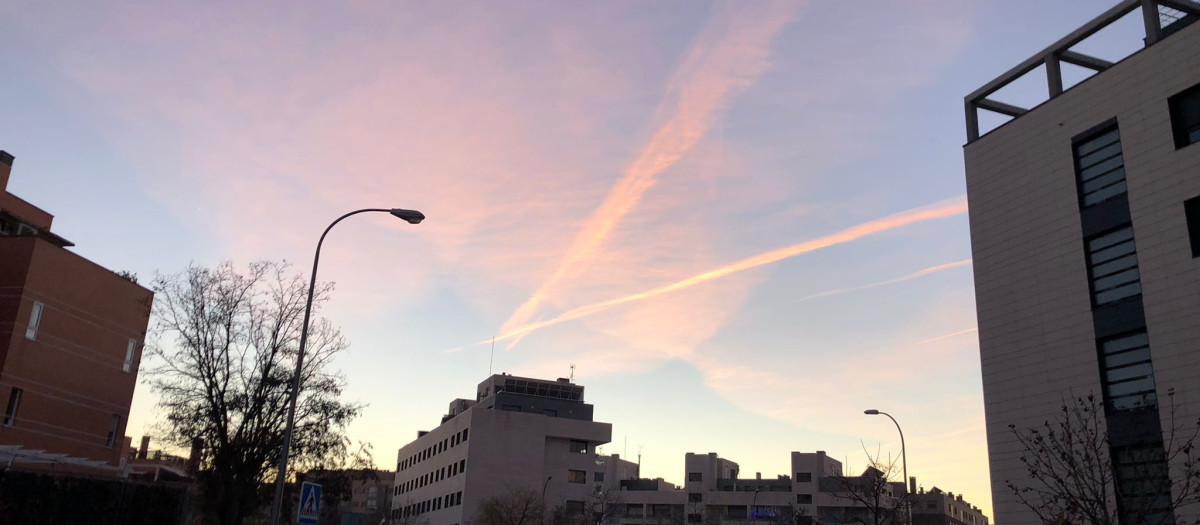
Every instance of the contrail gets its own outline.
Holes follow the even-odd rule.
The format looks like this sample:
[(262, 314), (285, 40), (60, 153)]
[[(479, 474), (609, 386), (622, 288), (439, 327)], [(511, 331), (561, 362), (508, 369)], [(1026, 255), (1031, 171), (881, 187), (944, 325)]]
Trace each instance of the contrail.
[(668, 92), (673, 99), (660, 105), (659, 113), (668, 117), (587, 220), (553, 273), (514, 312), (501, 328), (501, 332), (515, 332), (512, 328), (528, 322), (562, 279), (583, 269), (623, 217), (630, 212), (648, 190), (656, 184), (658, 175), (673, 165), (692, 149), (707, 132), (715, 115), (725, 106), (725, 101), (735, 90), (750, 85), (767, 67), (770, 41), (792, 17), (797, 5), (791, 2), (727, 4), (713, 15), (678, 69)]
[(916, 346), (945, 339), (964, 334), (977, 331), (976, 326), (971, 328), (965, 329), (923, 340), (913, 343), (907, 346)]
[[(755, 268), (821, 249), (853, 241), (868, 236), (920, 222), (958, 215), (967, 212), (967, 201), (963, 196), (909, 210), (857, 225), (832, 234), (746, 258), (725, 266), (692, 276), (676, 282), (637, 293), (572, 309), (552, 319), (525, 325), (503, 333), (495, 338), (500, 341), (520, 337), (539, 329), (590, 315), (621, 304), (637, 301), (676, 291), (735, 273)], [(488, 344), (491, 339), (477, 344)]]
[(858, 291), (889, 285), (914, 279), (935, 273), (940, 271), (957, 267), (969, 265), (973, 262), (970, 258), (962, 260), (930, 267), (899, 277), (887, 280), (854, 287), (829, 290), (797, 299), (797, 302), (818, 298), (825, 297)]

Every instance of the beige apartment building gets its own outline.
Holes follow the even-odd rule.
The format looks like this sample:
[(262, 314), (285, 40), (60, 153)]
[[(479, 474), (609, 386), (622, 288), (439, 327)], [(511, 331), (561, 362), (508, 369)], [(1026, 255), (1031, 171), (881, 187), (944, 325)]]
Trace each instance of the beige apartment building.
[[(1166, 503), (1183, 470), (1182, 459), (1167, 460), (1173, 406), (1175, 425), (1200, 418), (1200, 174), (1200, 33), (1200, 3), (1190, 1), (1126, 0), (966, 97), (968, 143), (964, 148), (995, 521), (1009, 525), (1038, 522), (1034, 513), (1019, 501), (1005, 483), (1028, 487), (1033, 483), (1020, 459), (1024, 449), (1010, 428), (1037, 428), (1058, 415), (1065, 402), (1091, 394), (1103, 400), (1102, 418), (1115, 480), (1108, 488), (1123, 522), (1173, 523), (1197, 518), (1196, 507), (1170, 512)], [(1072, 50), (1078, 43), (1126, 16), (1135, 17), (1145, 36), (1140, 50), (1114, 63)], [(1048, 99), (1034, 108), (1022, 108), (1000, 102), (995, 92), (1037, 68), (1045, 74)], [(983, 135), (978, 122), (980, 108), (1014, 118)], [(1063, 64), (1094, 70), (1095, 74), (1073, 86), (1064, 86)], [(1134, 509), (1156, 508), (1150, 515), (1133, 518)]]
[[(714, 453), (685, 455), (685, 485), (680, 487), (659, 479), (640, 479), (638, 464), (614, 455), (598, 455), (595, 448), (610, 441), (612, 425), (593, 421), (593, 406), (584, 402), (584, 387), (562, 378), (554, 381), (497, 374), (478, 385), (475, 400), (455, 399), (437, 429), (420, 432), (417, 439), (399, 450), (390, 515), (395, 522), (435, 525), (462, 525), (474, 523), (481, 501), (496, 497), (516, 500), (515, 495), (523, 493), (537, 515), (550, 523), (594, 523), (640, 525), (692, 523), (738, 525), (773, 523), (799, 524), (869, 522), (871, 510), (847, 495), (848, 490), (863, 490), (879, 472), (870, 470), (859, 476), (843, 476), (842, 464), (822, 453), (791, 452), (788, 473), (771, 478), (741, 478), (738, 464)], [(947, 514), (969, 525), (987, 525), (987, 518), (961, 500), (938, 500), (938, 510), (945, 506)], [(883, 483), (879, 507), (896, 510), (905, 488), (901, 482)]]
[(559, 502), (570, 511), (580, 511), (595, 495), (594, 483), (607, 483), (627, 477), (637, 477), (636, 467), (616, 456), (597, 456), (596, 447), (611, 441), (611, 424), (593, 421), (593, 406), (584, 402), (584, 387), (562, 379), (553, 381), (498, 374), (479, 384), (475, 399), (455, 399), (441, 424), (399, 449), (392, 503), (392, 517), (396, 519), (420, 518), (420, 522), (432, 525), (470, 524), (480, 502), (488, 497), (512, 495), (523, 490), (549, 502)]

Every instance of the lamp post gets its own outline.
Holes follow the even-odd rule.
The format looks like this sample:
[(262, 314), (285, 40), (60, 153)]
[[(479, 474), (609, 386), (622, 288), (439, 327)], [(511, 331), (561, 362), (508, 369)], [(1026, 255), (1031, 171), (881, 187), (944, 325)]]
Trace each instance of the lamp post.
[(759, 492), (759, 488), (755, 488), (754, 495), (752, 500), (751, 517), (751, 521), (757, 522), (757, 497)]
[(542, 493), (540, 502), (541, 510), (541, 516), (540, 523), (546, 523), (546, 507), (545, 496), (548, 483), (552, 480), (553, 476), (548, 476), (545, 480), (543, 484)]
[(389, 213), (414, 225), (419, 223), (426, 217), (420, 211), (394, 208), (390, 209), (367, 208), (349, 212), (334, 220), (322, 233), (316, 248), (302, 327), (302, 331), (291, 388), (288, 412), (273, 502), (271, 509), (270, 525), (278, 525), (282, 518), (282, 502), (286, 481), (291, 439), (294, 427), (294, 421), (309, 324), (321, 247), (326, 236), (332, 228), (344, 219), (357, 214), (371, 212)]
[(909, 479), (907, 473), (907, 467), (905, 445), (902, 429), (894, 417), (887, 413), (874, 409), (868, 409), (863, 412), (867, 415), (884, 415), (891, 419), (895, 425), (900, 436), (902, 448), (902, 465), (904, 477), (903, 483), (904, 487), (905, 499), (904, 503), (906, 515), (906, 524), (912, 525), (911, 507), (908, 496), (909, 494)]

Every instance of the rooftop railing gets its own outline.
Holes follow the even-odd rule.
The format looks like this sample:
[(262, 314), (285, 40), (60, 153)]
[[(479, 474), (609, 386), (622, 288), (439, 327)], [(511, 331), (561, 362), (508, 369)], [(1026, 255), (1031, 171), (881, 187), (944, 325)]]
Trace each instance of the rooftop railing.
[(966, 121), (968, 144), (980, 138), (978, 110), (982, 109), (1015, 118), (1029, 111), (1028, 109), (989, 98), (994, 93), (1041, 66), (1045, 66), (1049, 99), (1059, 96), (1064, 92), (1061, 63), (1066, 63), (1101, 72), (1111, 68), (1115, 63), (1070, 50), (1074, 46), (1137, 9), (1141, 8), (1145, 32), (1145, 47), (1151, 46), (1180, 27), (1200, 17), (1200, 2), (1192, 0), (1122, 0), (1120, 3), (1030, 58), (965, 97)]

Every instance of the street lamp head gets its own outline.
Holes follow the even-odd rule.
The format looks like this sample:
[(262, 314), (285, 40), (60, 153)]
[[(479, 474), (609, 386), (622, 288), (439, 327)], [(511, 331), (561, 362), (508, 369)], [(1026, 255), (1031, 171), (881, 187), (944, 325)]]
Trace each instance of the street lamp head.
[(881, 412), (875, 409), (869, 409), (864, 411), (864, 414), (869, 415), (877, 415)]
[(425, 219), (425, 215), (419, 211), (403, 209), (390, 209), (390, 214), (406, 221), (412, 224), (418, 224)]

